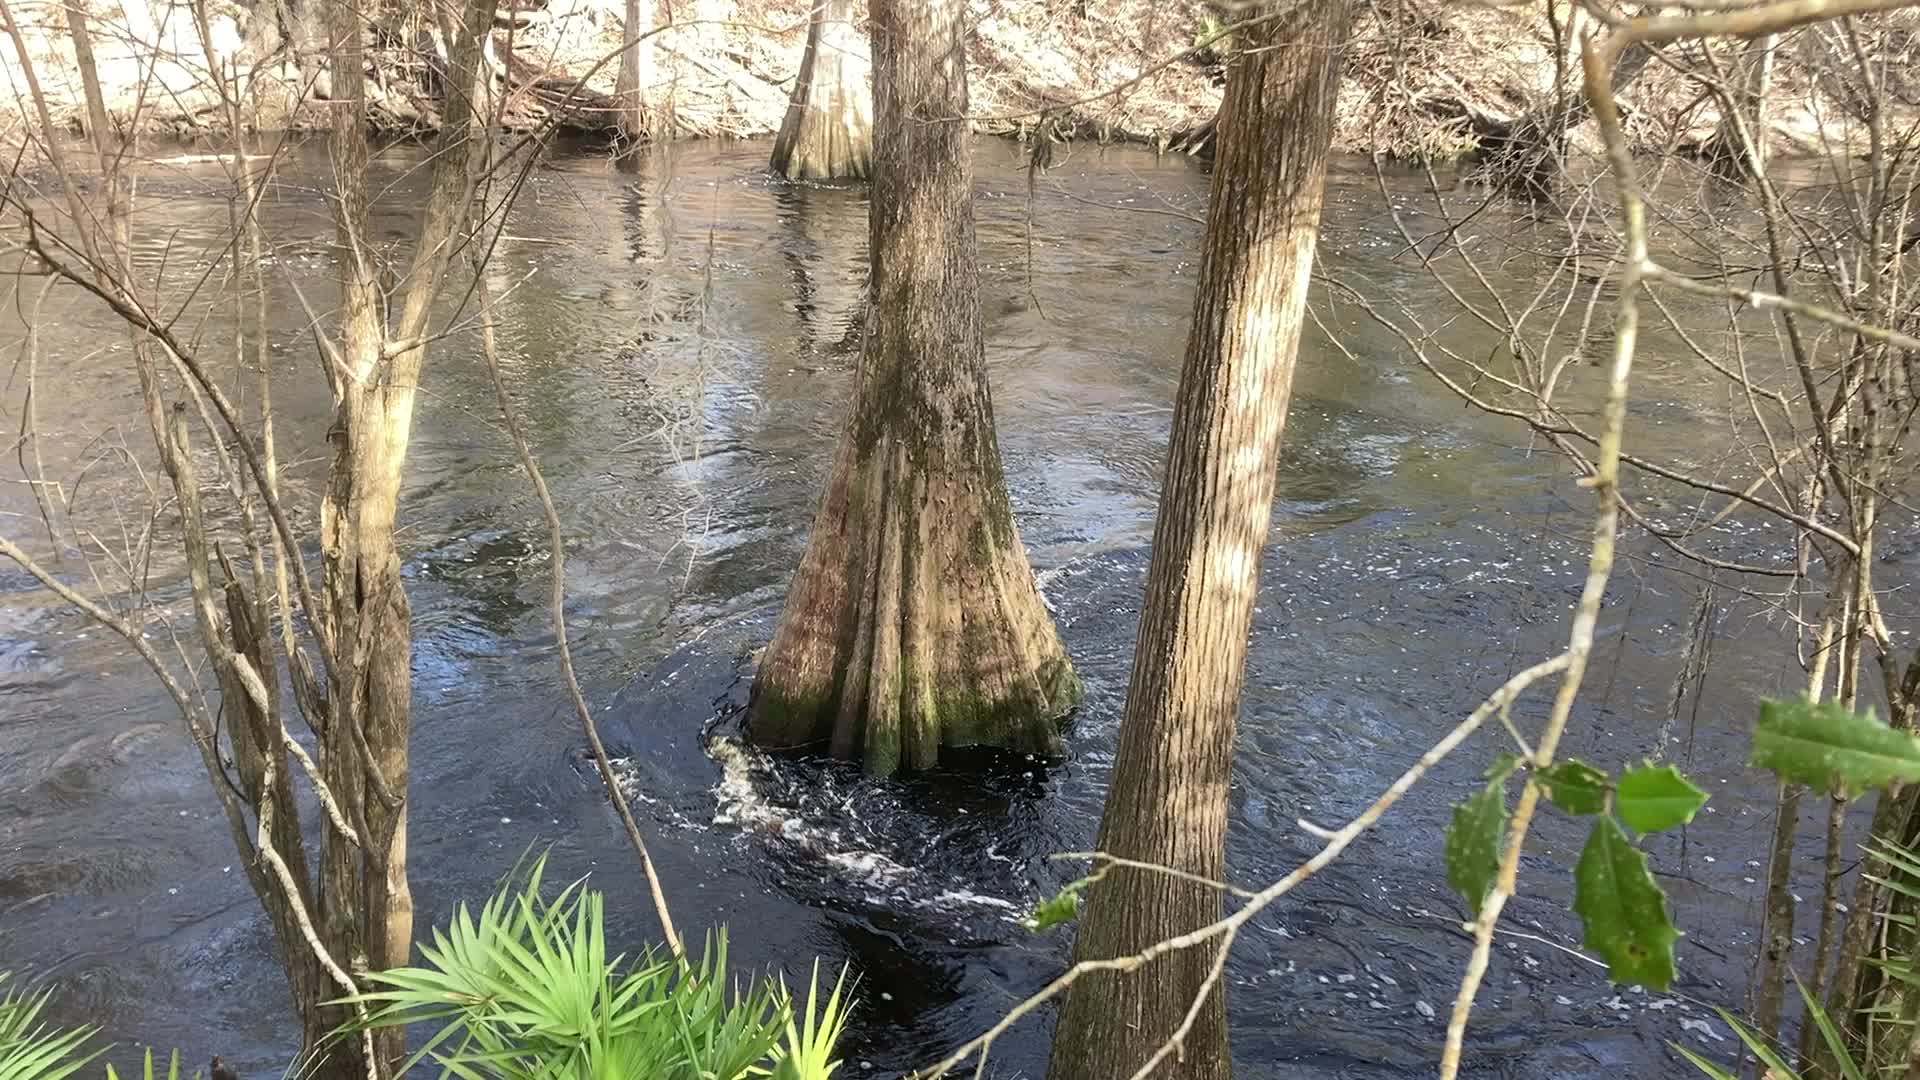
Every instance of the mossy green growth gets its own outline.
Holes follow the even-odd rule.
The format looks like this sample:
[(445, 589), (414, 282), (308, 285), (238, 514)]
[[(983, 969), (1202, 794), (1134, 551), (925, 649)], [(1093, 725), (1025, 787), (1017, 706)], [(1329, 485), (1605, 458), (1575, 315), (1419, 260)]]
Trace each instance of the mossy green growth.
[(1040, 694), (1020, 693), (1004, 698), (991, 698), (973, 691), (954, 688), (935, 691), (935, 713), (941, 746), (994, 746), (1046, 756), (1059, 755), (1064, 749), (1058, 734), (1058, 722), (1083, 694), (1083, 687), (1065, 657), (1049, 660), (1034, 676)]
[(997, 550), (989, 524), (983, 519), (976, 519), (970, 532), (970, 553), (976, 565), (984, 569), (991, 569), (997, 557)]
[(868, 775), (881, 778), (889, 777), (898, 772), (902, 757), (899, 739), (868, 739), (863, 748), (862, 765)]
[[(890, 776), (904, 767), (933, 763), (941, 747), (996, 747), (1044, 756), (1057, 756), (1063, 752), (1058, 723), (1085, 691), (1068, 660), (1059, 656), (1036, 671), (1029, 690), (1004, 697), (990, 697), (969, 688), (939, 685), (902, 671), (894, 699), (902, 709), (912, 694), (932, 722), (922, 734), (898, 728), (888, 738), (866, 731), (857, 752), (865, 770), (875, 776)], [(793, 694), (765, 683), (756, 685), (748, 725), (749, 736), (756, 744), (773, 749), (821, 748), (830, 738), (839, 703), (837, 694)], [(917, 738), (925, 745), (908, 745)]]
[(1058, 712), (1062, 719), (1069, 710), (1084, 698), (1085, 688), (1069, 660), (1062, 655), (1044, 665), (1038, 678), (1039, 684), (1048, 701)]
[(795, 694), (763, 680), (756, 680), (749, 708), (748, 735), (759, 746), (777, 749), (797, 749), (823, 743), (831, 737), (831, 718), (837, 710), (837, 696), (829, 692)]

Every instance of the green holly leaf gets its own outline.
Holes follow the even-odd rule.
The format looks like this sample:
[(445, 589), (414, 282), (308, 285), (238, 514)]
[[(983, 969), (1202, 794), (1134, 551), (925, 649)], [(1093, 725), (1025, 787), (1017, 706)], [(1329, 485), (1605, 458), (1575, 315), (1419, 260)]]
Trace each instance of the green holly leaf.
[(1577, 815), (1592, 815), (1602, 812), (1609, 783), (1607, 775), (1576, 759), (1570, 759), (1535, 772), (1536, 782), (1542, 786), (1551, 802), (1562, 811)]
[(1080, 893), (1090, 884), (1091, 878), (1083, 878), (1067, 884), (1057, 894), (1039, 903), (1024, 922), (1029, 931), (1037, 933), (1076, 920), (1080, 909)]
[(1648, 871), (1645, 856), (1632, 846), (1623, 830), (1610, 816), (1597, 817), (1576, 868), (1576, 892), (1573, 907), (1583, 920), (1585, 945), (1608, 962), (1613, 981), (1640, 985), (1664, 991), (1674, 979), (1673, 943), (1679, 935), (1668, 918), (1665, 896)]
[(1686, 780), (1671, 764), (1657, 767), (1647, 765), (1624, 772), (1616, 786), (1614, 805), (1619, 817), (1628, 827), (1641, 834), (1662, 831), (1689, 822), (1708, 798), (1707, 794)]
[(1895, 781), (1920, 782), (1920, 739), (1907, 732), (1893, 730), (1869, 713), (1853, 712), (1831, 701), (1815, 704), (1803, 698), (1789, 702), (1763, 700), (1752, 744), (1750, 764), (1771, 770), (1783, 779), (1806, 784), (1823, 792), (1855, 795), (1867, 789), (1882, 788)]
[(1445, 850), (1448, 882), (1467, 902), (1472, 913), (1477, 917), (1497, 875), (1508, 816), (1505, 800), (1504, 777), (1493, 781), (1454, 808), (1451, 824), (1446, 835)]

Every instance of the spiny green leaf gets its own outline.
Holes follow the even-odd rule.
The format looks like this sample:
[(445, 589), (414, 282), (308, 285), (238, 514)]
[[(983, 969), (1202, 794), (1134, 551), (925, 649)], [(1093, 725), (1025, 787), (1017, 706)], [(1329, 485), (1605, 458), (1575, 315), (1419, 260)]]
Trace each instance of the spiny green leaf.
[(1736, 1080), (1734, 1075), (1707, 1060), (1686, 1047), (1668, 1040), (1668, 1047), (1683, 1057), (1711, 1080)]
[(1689, 822), (1708, 798), (1707, 794), (1686, 780), (1671, 764), (1657, 767), (1648, 765), (1623, 772), (1615, 791), (1615, 809), (1626, 826), (1642, 834), (1662, 831)]
[(1446, 835), (1445, 850), (1448, 884), (1465, 899), (1476, 918), (1497, 874), (1507, 819), (1504, 778), (1493, 781), (1454, 808), (1451, 825)]
[(1604, 809), (1608, 780), (1607, 775), (1576, 759), (1570, 759), (1535, 772), (1535, 780), (1542, 786), (1553, 805), (1565, 812), (1577, 815), (1591, 815), (1600, 813)]
[(1080, 893), (1090, 884), (1091, 878), (1083, 878), (1067, 884), (1056, 894), (1038, 904), (1031, 915), (1024, 922), (1030, 931), (1038, 933), (1076, 919), (1080, 909)]
[(1869, 713), (1853, 712), (1831, 701), (1814, 703), (1804, 698), (1789, 702), (1762, 700), (1749, 763), (1770, 770), (1786, 780), (1803, 783), (1831, 794), (1837, 784), (1843, 794), (1856, 794), (1870, 788), (1882, 788), (1894, 781), (1920, 781), (1920, 739), (1909, 733), (1890, 729)]
[(1851, 1048), (1832, 1021), (1826, 1009), (1796, 976), (1795, 981), (1806, 1011), (1806, 1015), (1818, 1028), (1823, 1040), (1839, 1066), (1845, 1080), (1865, 1080), (1863, 1071), (1854, 1060)]
[(1583, 920), (1585, 945), (1608, 962), (1613, 981), (1664, 990), (1674, 978), (1673, 943), (1679, 935), (1668, 919), (1665, 897), (1648, 871), (1644, 855), (1633, 847), (1624, 832), (1611, 817), (1597, 817), (1576, 868), (1576, 892), (1573, 907)]

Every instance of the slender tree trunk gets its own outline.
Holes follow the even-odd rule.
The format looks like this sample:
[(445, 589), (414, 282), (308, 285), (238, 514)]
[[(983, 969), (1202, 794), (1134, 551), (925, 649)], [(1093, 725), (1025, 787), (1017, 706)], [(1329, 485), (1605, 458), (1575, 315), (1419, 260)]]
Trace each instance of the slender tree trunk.
[(1742, 51), (1732, 79), (1734, 84), (1719, 98), (1723, 113), (1706, 155), (1715, 171), (1731, 180), (1751, 177), (1765, 167), (1770, 147), (1767, 110), (1778, 39), (1778, 35), (1764, 35), (1748, 41)]
[(649, 33), (653, 28), (654, 0), (625, 0), (623, 32), (623, 47), (617, 69), (616, 94), (620, 111), (616, 127), (621, 136), (628, 141), (636, 141), (653, 135), (646, 95), (655, 80), (654, 42)]
[(1778, 1032), (1785, 991), (1786, 975), (1792, 960), (1795, 906), (1791, 889), (1792, 866), (1804, 786), (1783, 782), (1779, 785), (1776, 803), (1776, 817), (1769, 864), (1767, 899), (1765, 907), (1763, 945), (1756, 984), (1758, 990), (1754, 1015), (1756, 1030), (1772, 1035)]
[[(340, 337), (336, 365), (328, 367), (334, 410), (328, 437), (331, 459), (319, 517), (327, 631), (335, 648), (322, 741), (324, 774), (335, 797), (354, 812), (357, 842), (329, 823), (321, 838), (322, 934), (333, 956), (377, 970), (405, 964), (410, 960), (414, 908), (407, 874), (410, 707), (410, 614), (394, 534), (401, 480), (424, 353), (428, 316), (444, 278), (453, 242), (464, 226), (485, 152), (489, 78), (483, 56), (494, 13), (493, 0), (466, 0), (450, 67), (455, 93), (450, 93), (416, 251), (394, 294), (404, 301), (390, 329), (368, 227), (365, 78), (335, 79), (341, 106), (330, 139), (336, 187), (334, 205), (341, 257)], [(333, 71), (362, 73), (361, 14), (352, 0), (332, 0)], [(405, 1049), (402, 1028), (378, 1033), (376, 1050), (384, 1071), (396, 1066)]]
[(870, 223), (870, 299), (855, 401), (809, 541), (754, 687), (749, 731), (763, 746), (828, 746), (836, 755), (861, 758), (873, 773), (934, 766), (943, 747), (992, 745), (1050, 756), (1062, 750), (1057, 723), (1080, 687), (1038, 592), (1011, 515), (996, 438), (985, 367), (967, 128), (963, 0), (878, 0), (872, 11), (877, 117)]
[[(77, 595), (1, 540), (10, 557), (134, 645), (166, 686), (185, 719), (251, 884), (272, 922), (303, 1032), (303, 1074), (317, 1080), (390, 1075), (404, 1050), (403, 1032), (337, 1040), (333, 1034), (350, 1010), (326, 1004), (356, 989), (355, 973), (407, 962), (414, 914), (406, 875), (410, 625), (394, 539), (398, 493), (431, 310), (480, 172), (487, 75), (481, 58), (495, 0), (467, 0), (451, 66), (460, 107), (450, 108), (433, 158), (432, 185), (392, 333), (376, 287), (379, 257), (369, 244), (363, 12), (349, 0), (314, 0), (323, 13), (337, 98), (331, 137), (342, 288), (339, 334), (320, 334), (334, 411), (320, 529), (324, 600), (315, 598), (299, 543), (282, 510), (265, 367), (258, 369), (257, 430), (192, 349), (143, 313), (153, 310), (132, 257), (131, 190), (117, 166), (139, 156), (110, 138), (85, 3), (66, 11), (101, 173), (90, 213), (24, 47), (19, 50), (48, 155), (68, 200), (74, 231), (56, 260), (35, 229), (26, 242), (60, 276), (88, 285), (127, 320), (143, 403), (178, 511), (198, 637), (220, 692), (219, 717), (180, 684), (134, 626)], [(252, 596), (209, 524), (221, 480), (239, 511), (240, 548), (251, 565)], [(258, 232), (250, 178), (235, 180), (234, 245), (247, 239), (258, 274)], [(312, 757), (287, 733), (281, 673), (320, 746)], [(301, 775), (322, 807), (318, 856), (303, 847)], [(222, 469), (204, 484), (189, 440), (196, 412)], [(212, 56), (205, 7), (193, 8), (198, 31)], [(19, 46), (19, 29), (1, 0), (0, 20)], [(239, 105), (222, 84), (222, 98), (237, 129)], [(323, 697), (312, 667), (316, 656), (327, 673)], [(285, 663), (277, 662), (271, 631), (278, 628)], [(272, 548), (277, 589), (269, 583), (267, 549)], [(236, 358), (245, 363), (246, 341), (236, 332)], [(263, 509), (275, 525), (265, 533), (255, 512)], [(63, 261), (77, 251), (85, 272)], [(236, 148), (235, 177), (246, 176)]]
[[(1288, 403), (1320, 215), (1342, 51), (1350, 20), (1348, 0), (1327, 0), (1246, 30), (1229, 64), (1194, 317), (1178, 394), (1129, 693), (1098, 843), (1101, 851), (1221, 880), (1236, 717), (1262, 549), (1270, 524), (1278, 449)], [(1090, 975), (1071, 987), (1055, 1033), (1050, 1080), (1108, 1080), (1130, 1076), (1173, 1036), (1194, 1000), (1206, 997), (1180, 1051), (1153, 1075), (1208, 1080), (1230, 1076), (1224, 997), (1218, 983), (1203, 990), (1216, 957), (1206, 948), (1175, 952), (1130, 975)], [(1124, 956), (1221, 916), (1219, 891), (1163, 874), (1113, 867), (1092, 887), (1076, 941), (1076, 961)]]
[(312, 95), (321, 100), (330, 100), (334, 97), (329, 24), (328, 0), (276, 0), (278, 21), (282, 23), (289, 47), (289, 55), (294, 65), (293, 82), (297, 85), (310, 80)]
[(811, 13), (807, 41), (788, 108), (772, 152), (771, 167), (774, 172), (798, 180), (866, 179), (872, 172), (873, 132), (869, 66), (860, 54), (852, 27), (852, 0), (817, 0)]
[[(341, 356), (346, 372), (330, 372), (336, 414), (328, 434), (331, 454), (320, 522), (325, 614), (336, 654), (327, 689), (327, 718), (321, 734), (326, 783), (343, 805), (365, 808), (372, 800), (367, 781), (376, 740), (401, 731), (400, 754), (405, 755), (406, 667), (398, 689), (385, 665), (379, 675), (379, 732), (371, 722), (376, 694), (372, 645), (394, 646), (396, 616), (402, 653), (410, 656), (410, 638), (390, 540), (395, 501), (383, 497), (386, 446), (373, 437), (386, 420), (376, 399), (386, 395), (379, 374), (384, 331), (373, 265), (364, 230), (368, 211), (365, 71), (361, 14), (349, 0), (331, 0), (329, 28), (335, 111), (330, 137), (341, 260)], [(320, 933), (335, 958), (362, 958), (368, 968), (391, 966), (383, 940), (373, 937), (374, 909), (387, 907), (384, 885), (399, 877), (398, 905), (410, 909), (404, 862), (393, 864), (372, 828), (358, 829), (358, 845), (329, 821), (321, 836)], [(405, 770), (381, 777), (388, 791), (405, 791)], [(384, 540), (375, 535), (383, 507), (389, 533)], [(343, 1010), (334, 1010), (334, 1022), (349, 1018)], [(359, 1051), (342, 1041), (339, 1052)]]

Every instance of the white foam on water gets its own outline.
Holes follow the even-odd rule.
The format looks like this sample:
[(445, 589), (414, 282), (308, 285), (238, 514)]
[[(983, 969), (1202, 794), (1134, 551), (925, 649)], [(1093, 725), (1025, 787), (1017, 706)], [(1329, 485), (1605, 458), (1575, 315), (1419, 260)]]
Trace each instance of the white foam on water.
[(942, 891), (933, 898), (934, 903), (953, 906), (987, 907), (1014, 912), (1020, 912), (1024, 910), (1020, 905), (998, 897), (990, 896), (964, 889)]
[[(761, 753), (732, 736), (720, 736), (708, 741), (708, 754), (721, 768), (721, 777), (712, 789), (715, 799), (713, 826), (735, 828), (820, 863), (833, 877), (864, 894), (870, 902), (889, 906), (901, 902), (948, 911), (970, 909), (1015, 912), (1024, 910), (1020, 903), (958, 887), (933, 891), (925, 873), (869, 846), (852, 844), (839, 828), (824, 826), (793, 810), (768, 802), (755, 778), (773, 772), (773, 764)], [(839, 800), (834, 812), (852, 814), (853, 808), (847, 800)]]

